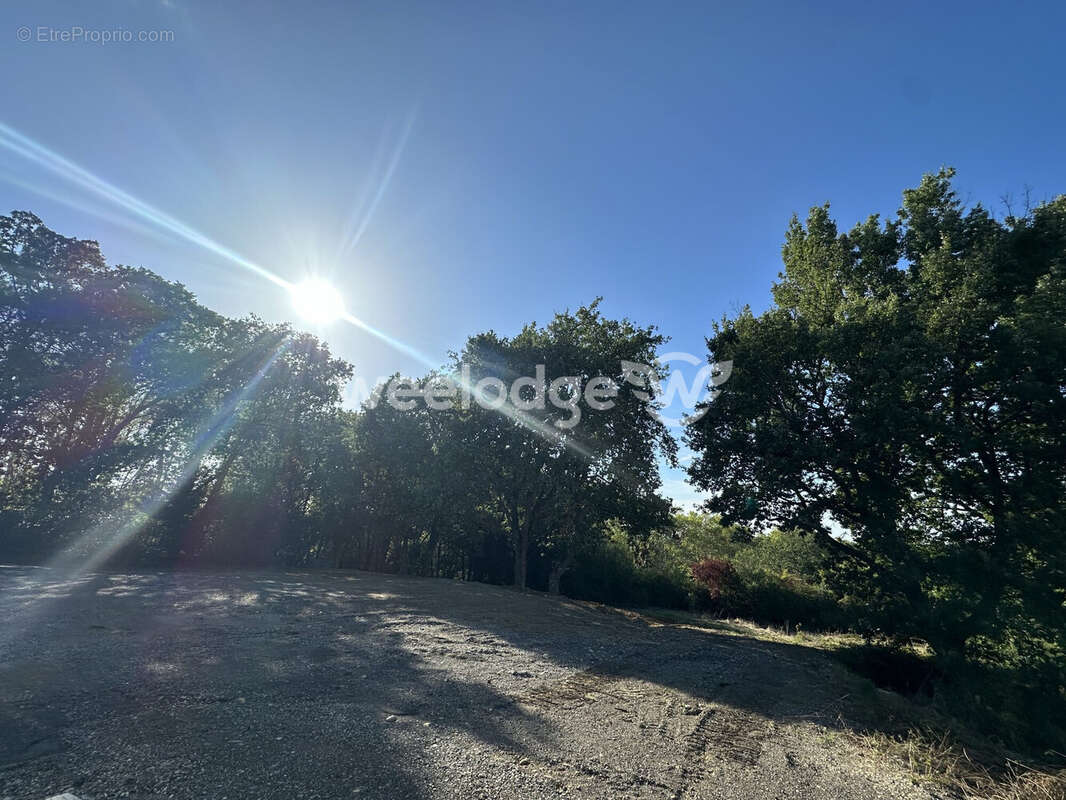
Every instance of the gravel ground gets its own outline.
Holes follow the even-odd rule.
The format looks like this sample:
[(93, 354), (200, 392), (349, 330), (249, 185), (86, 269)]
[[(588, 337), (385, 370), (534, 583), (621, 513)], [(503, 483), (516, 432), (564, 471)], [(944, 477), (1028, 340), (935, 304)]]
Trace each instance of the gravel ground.
[(69, 581), (45, 569), (0, 566), (0, 798), (43, 798), (66, 791), (86, 800), (109, 798), (611, 798), (834, 798), (929, 798), (894, 764), (883, 763), (845, 738), (826, 735), (847, 707), (838, 666), (804, 648), (657, 624), (612, 609), (481, 585), (350, 572), (98, 574)]

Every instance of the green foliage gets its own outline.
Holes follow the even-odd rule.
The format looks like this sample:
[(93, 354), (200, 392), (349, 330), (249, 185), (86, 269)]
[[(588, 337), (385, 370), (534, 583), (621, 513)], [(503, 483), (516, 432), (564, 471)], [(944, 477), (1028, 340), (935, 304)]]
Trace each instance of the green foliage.
[(692, 601), (690, 588), (675, 575), (661, 568), (639, 566), (634, 560), (632, 551), (624, 540), (614, 538), (601, 541), (585, 555), (563, 579), (562, 587), (567, 596), (622, 606), (643, 607), (688, 608)]
[[(704, 611), (727, 617), (745, 617), (763, 624), (806, 628), (810, 630), (844, 629), (850, 626), (851, 618), (821, 582), (820, 571), (826, 555), (816, 541), (795, 532), (777, 531), (751, 537), (741, 529), (723, 525), (718, 517), (694, 512), (675, 514), (672, 523), (645, 536), (633, 537), (617, 521), (608, 525), (609, 537), (604, 547), (589, 555), (576, 566), (571, 580), (563, 582), (567, 593), (587, 599), (632, 606), (649, 605)], [(728, 564), (729, 579), (711, 591), (693, 572), (694, 565), (710, 560)]]
[[(669, 504), (659, 496), (658, 455), (672, 459), (677, 446), (661, 421), (647, 412), (646, 400), (625, 388), (615, 396), (610, 413), (596, 413), (581, 405), (562, 409), (551, 403), (517, 409), (510, 403), (502, 413), (474, 404), (465, 417), (465, 440), (477, 444), (479, 452), (471, 462), (481, 469), (474, 477), (485, 490), (484, 503), (513, 541), (515, 585), (525, 587), (528, 558), (538, 555), (549, 564), (548, 589), (557, 590), (561, 578), (588, 549), (593, 549), (606, 521), (621, 518), (635, 532), (645, 532), (668, 518)], [(654, 365), (656, 351), (666, 340), (654, 327), (638, 327), (629, 321), (605, 319), (597, 301), (588, 306), (557, 314), (543, 327), (531, 323), (511, 339), (491, 332), (472, 337), (455, 360), (455, 372), (469, 371), (471, 382), (496, 379), (506, 386), (519, 377), (535, 375), (540, 364), (547, 384), (574, 378), (578, 388), (601, 376), (612, 379), (616, 386), (626, 386), (625, 362)], [(652, 376), (646, 376), (643, 390), (654, 399), (659, 392)], [(577, 389), (566, 395), (575, 401)]]
[[(677, 514), (659, 494), (658, 459), (673, 460), (677, 445), (643, 400), (624, 389), (610, 414), (585, 412), (578, 427), (563, 424), (575, 411), (550, 405), (505, 413), (456, 402), (432, 412), (423, 405), (402, 412), (383, 402), (350, 412), (340, 408), (340, 389), (353, 372), (314, 337), (256, 319), (227, 319), (199, 305), (189, 291), (146, 270), (106, 264), (95, 242), (61, 237), (25, 211), (0, 218), (0, 550), (4, 560), (172, 564), (209, 563), (355, 567), (528, 585), (618, 604), (699, 608), (770, 624), (858, 630), (871, 641), (928, 644), (934, 703), (970, 704), (973, 724), (1010, 726), (1020, 740), (1062, 742), (1066, 701), (1066, 317), (1066, 196), (1000, 221), (980, 207), (963, 208), (946, 169), (906, 192), (896, 219), (872, 218), (841, 234), (824, 205), (788, 225), (773, 307), (758, 316), (748, 309), (716, 325), (708, 344), (712, 360), (733, 360), (730, 382), (688, 429), (692, 483), (710, 494), (709, 514)], [(651, 364), (665, 338), (655, 329), (603, 316), (598, 301), (507, 337), (489, 331), (471, 337), (451, 365), (455, 373), (510, 382), (546, 364), (546, 378), (609, 376), (626, 386), (625, 362)], [(708, 558), (728, 565), (728, 578), (711, 593), (693, 577), (692, 566)], [(877, 674), (907, 669), (864, 652), (854, 658), (859, 668)], [(418, 378), (417, 385), (458, 379), (443, 372)], [(657, 375), (648, 375), (643, 391), (655, 396)]]
[(185, 289), (143, 269), (106, 265), (95, 243), (55, 235), (30, 213), (0, 217), (0, 345), (6, 378), (0, 390), (0, 505), (6, 524), (1, 544), (5, 558), (32, 561), (61, 557), (83, 563), (216, 560), (267, 564), (283, 558), (285, 537), (308, 524), (311, 511), (336, 502), (324, 492), (334, 445), (340, 388), (352, 370), (312, 337), (252, 318), (231, 321), (201, 307)]
[(734, 565), (741, 574), (752, 574), (759, 573), (790, 578), (813, 585), (820, 584), (826, 557), (825, 552), (814, 538), (795, 531), (783, 531), (775, 529), (765, 534), (753, 537), (745, 546), (739, 547), (733, 556)]
[(681, 574), (688, 574), (692, 564), (709, 557), (733, 559), (740, 549), (744, 538), (739, 536), (740, 530), (722, 525), (719, 518), (696, 512), (676, 513), (670, 527), (661, 530), (644, 542), (646, 560), (656, 560), (669, 565)]
[(727, 607), (728, 616), (747, 618), (766, 625), (786, 626), (793, 630), (798, 626), (812, 631), (846, 629), (850, 621), (833, 597), (824, 587), (806, 582), (791, 576), (759, 571), (739, 571), (739, 586)]
[(694, 483), (713, 495), (709, 507), (730, 524), (800, 530), (815, 538), (828, 556), (824, 578), (867, 635), (901, 642), (923, 639), (941, 659), (1041, 677), (1048, 702), (1060, 704), (1066, 632), (1066, 459), (1066, 196), (999, 221), (980, 206), (965, 209), (951, 186), (952, 172), (944, 169), (905, 193), (897, 219), (883, 223), (875, 217), (840, 234), (826, 206), (813, 208), (804, 225), (794, 218), (786, 234), (781, 279), (774, 287), (774, 306), (758, 317), (749, 310), (719, 323), (708, 343), (713, 360), (734, 360), (726, 389), (689, 430), (688, 443), (698, 454), (689, 471)]
[[(664, 427), (633, 392), (621, 391), (610, 414), (586, 413), (579, 428), (563, 424), (575, 411), (551, 404), (519, 411), (508, 403), (502, 412), (459, 403), (434, 411), (421, 404), (403, 412), (384, 402), (353, 412), (340, 409), (340, 388), (353, 372), (313, 337), (255, 319), (229, 320), (201, 307), (185, 289), (146, 270), (107, 265), (94, 242), (61, 237), (29, 213), (0, 217), (0, 346), (6, 379), (0, 387), (0, 557), (27, 561), (66, 560), (82, 564), (190, 563), (343, 566), (526, 584), (557, 590), (562, 577), (583, 558), (596, 559), (607, 519), (622, 519), (634, 537), (669, 519), (669, 503), (659, 496), (658, 457), (672, 458), (676, 446)], [(545, 364), (546, 380), (608, 376), (625, 385), (624, 362), (651, 364), (664, 338), (653, 329), (603, 317), (596, 302), (505, 338), (491, 332), (471, 337), (453, 365), (458, 374), (511, 381)], [(413, 382), (457, 384), (457, 376), (433, 373)], [(642, 389), (655, 396), (653, 375)]]

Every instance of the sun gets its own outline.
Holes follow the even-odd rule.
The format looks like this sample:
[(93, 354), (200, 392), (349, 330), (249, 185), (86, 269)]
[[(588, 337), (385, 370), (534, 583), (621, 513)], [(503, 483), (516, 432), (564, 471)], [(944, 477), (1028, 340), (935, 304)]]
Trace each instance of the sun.
[(327, 282), (317, 278), (309, 278), (292, 286), (290, 290), (292, 304), (300, 318), (315, 325), (323, 325), (333, 322), (345, 313), (343, 298), (337, 289)]

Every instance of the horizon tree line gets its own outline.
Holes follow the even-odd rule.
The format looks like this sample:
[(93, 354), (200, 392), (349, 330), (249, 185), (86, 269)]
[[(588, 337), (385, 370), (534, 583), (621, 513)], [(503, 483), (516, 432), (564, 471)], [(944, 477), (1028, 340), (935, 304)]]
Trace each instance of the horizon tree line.
[[(656, 396), (658, 373), (636, 388), (622, 363), (652, 364), (666, 339), (656, 328), (604, 317), (598, 301), (506, 336), (490, 331), (473, 335), (441, 370), (413, 379), (420, 388), (453, 370), (509, 382), (545, 364), (548, 378), (611, 376), (621, 388), (611, 413), (587, 414), (573, 429), (555, 425), (568, 411), (552, 404), (515, 415), (473, 405), (400, 411), (386, 403), (345, 410), (340, 393), (354, 370), (313, 336), (255, 318), (229, 319), (201, 306), (185, 288), (144, 269), (106, 264), (95, 242), (62, 237), (29, 212), (14, 212), (0, 220), (0, 559), (33, 562), (106, 554), (107, 565), (317, 566), (392, 571), (566, 591), (570, 578), (611, 536), (625, 536), (639, 552), (650, 537), (684, 535), (662, 493), (657, 461), (673, 462), (679, 445), (636, 390)], [(953, 171), (943, 169), (909, 190), (895, 219), (870, 218), (842, 234), (823, 205), (788, 226), (771, 307), (758, 315), (746, 308), (716, 324), (707, 341), (709, 362), (733, 361), (732, 377), (684, 432), (695, 454), (689, 479), (709, 496), (705, 507), (740, 537), (780, 528), (812, 537), (826, 554), (823, 580), (837, 597), (862, 609), (853, 626), (869, 635), (924, 640), (937, 651), (976, 661), (1035, 665), (1061, 686), (1066, 643), (1066, 197), (999, 219), (981, 206), (965, 208), (952, 188)]]

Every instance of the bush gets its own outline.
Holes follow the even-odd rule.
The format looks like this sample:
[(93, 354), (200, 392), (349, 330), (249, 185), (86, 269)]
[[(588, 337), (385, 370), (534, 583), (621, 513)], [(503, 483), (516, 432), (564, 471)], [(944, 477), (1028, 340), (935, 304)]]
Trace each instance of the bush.
[[(981, 664), (955, 654), (939, 656), (932, 652), (897, 644), (868, 642), (834, 649), (832, 655), (853, 671), (869, 679), (878, 687), (891, 690), (937, 710), (969, 730), (978, 732), (997, 744), (1038, 758), (1066, 749), (1066, 692), (1062, 687), (1066, 675), (1053, 665), (1045, 665), (1050, 675), (1026, 666), (1011, 668)], [(1048, 692), (1047, 686), (1058, 686), (1057, 691)]]
[(884, 646), (867, 643), (834, 649), (833, 655), (853, 671), (869, 679), (878, 687), (891, 690), (912, 697), (919, 694), (932, 697), (935, 682), (943, 673), (932, 658), (909, 649)]
[(561, 587), (563, 593), (573, 598), (624, 606), (655, 606), (669, 608), (688, 609), (691, 604), (690, 588), (674, 574), (661, 568), (637, 566), (630, 549), (622, 542), (613, 539), (602, 543), (579, 560), (578, 564), (563, 576)]
[(708, 611), (721, 616), (745, 617), (759, 623), (775, 625), (798, 624), (814, 630), (850, 627), (844, 610), (820, 582), (825, 553), (815, 540), (791, 531), (776, 531), (756, 536), (745, 535), (743, 530), (722, 525), (717, 518), (701, 514), (677, 514), (673, 526), (644, 537), (630, 538), (621, 526), (608, 526), (608, 538), (592, 551), (583, 555), (575, 569), (563, 578), (562, 589), (569, 596), (620, 605), (677, 608)]
[(1023, 664), (1012, 667), (978, 663), (958, 655), (936, 658), (940, 675), (934, 687), (934, 703), (966, 724), (1011, 748), (1036, 755), (1046, 755), (1047, 751), (1066, 752), (1066, 672), (1059, 663)]
[(738, 590), (735, 568), (727, 559), (717, 558), (707, 558), (692, 565), (691, 570), (693, 579), (706, 590), (712, 602), (718, 603), (722, 601), (724, 595), (731, 595)]
[(739, 569), (726, 559), (709, 558), (692, 565), (692, 577), (701, 591), (697, 605), (724, 616), (743, 617), (765, 625), (801, 625), (814, 630), (823, 630), (841, 626), (843, 618), (840, 608), (827, 590), (786, 574), (775, 575), (761, 569)]
[(761, 571), (739, 572), (742, 589), (736, 601), (738, 616), (747, 617), (757, 622), (768, 625), (800, 625), (812, 630), (826, 630), (847, 627), (844, 614), (830, 593), (823, 588), (787, 575), (774, 575)]

